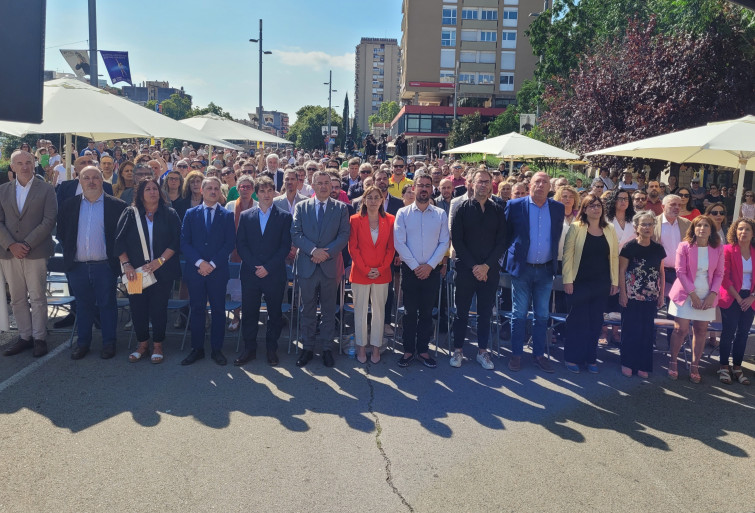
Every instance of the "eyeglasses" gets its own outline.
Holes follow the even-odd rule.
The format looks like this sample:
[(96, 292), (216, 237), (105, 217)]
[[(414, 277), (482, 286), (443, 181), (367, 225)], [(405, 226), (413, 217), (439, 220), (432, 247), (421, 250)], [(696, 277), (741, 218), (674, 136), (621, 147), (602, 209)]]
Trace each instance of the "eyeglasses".
[(639, 226), (643, 228), (649, 228), (654, 226), (654, 223), (640, 223)]
[(680, 193), (677, 195), (682, 198), (689, 198), (690, 196), (690, 194), (686, 194)]
[(236, 187), (238, 188), (236, 189), (241, 190), (246, 190), (251, 189), (254, 187), (251, 185), (241, 185)]
[(615, 201), (628, 202), (629, 202), (629, 198), (623, 197), (619, 197), (615, 199), (617, 200)]
[(360, 171), (360, 174), (364, 175), (368, 175), (372, 173), (371, 172), (367, 170), (363, 170), (365, 171)]
[(396, 169), (402, 169), (406, 166), (402, 165), (393, 165), (393, 168)]
[(746, 194), (743, 196), (748, 197), (753, 197), (753, 195), (751, 194)]
[(587, 209), (595, 209), (599, 208), (602, 209), (602, 204), (597, 202), (593, 203), (592, 203), (586, 206)]
[(202, 166), (200, 165), (193, 165), (192, 164), (191, 169), (199, 170), (202, 169)]
[(179, 168), (180, 169), (186, 169), (190, 166), (183, 164), (181, 165), (176, 165), (175, 167)]
[(711, 211), (710, 214), (711, 215), (717, 216), (721, 216), (725, 215), (725, 212), (720, 210), (714, 210), (716, 211)]
[(315, 167), (313, 168), (306, 168), (307, 171), (311, 171), (313, 172), (317, 171), (317, 168)]

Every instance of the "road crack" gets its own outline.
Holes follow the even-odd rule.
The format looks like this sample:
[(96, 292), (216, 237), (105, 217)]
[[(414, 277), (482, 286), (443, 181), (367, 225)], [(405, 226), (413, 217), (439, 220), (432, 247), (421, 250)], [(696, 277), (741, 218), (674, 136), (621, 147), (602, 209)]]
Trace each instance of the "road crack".
[(368, 405), (368, 411), (374, 420), (376, 429), (375, 441), (377, 448), (385, 463), (386, 482), (394, 493), (407, 508), (409, 512), (414, 512), (414, 509), (395, 485), (391, 468), (392, 464), (383, 446), (381, 438), (382, 432), (382, 428), (379, 417), (374, 410), (375, 391), (373, 382), (370, 378), (370, 363), (366, 367), (366, 372), (365, 376), (368, 384), (370, 395)]

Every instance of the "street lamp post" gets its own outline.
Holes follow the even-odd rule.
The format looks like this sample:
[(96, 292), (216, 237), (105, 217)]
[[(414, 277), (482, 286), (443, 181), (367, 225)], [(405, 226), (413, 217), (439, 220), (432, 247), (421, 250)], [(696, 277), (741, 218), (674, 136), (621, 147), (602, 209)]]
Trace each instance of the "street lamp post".
[[(329, 82), (322, 84), (328, 85), (329, 91), (328, 100), (327, 123), (327, 137), (329, 142), (331, 136), (331, 121), (332, 99), (332, 93), (338, 91), (332, 88), (332, 69), (329, 73)], [(328, 150), (329, 143), (326, 146), (326, 151)]]
[[(549, 6), (549, 0), (544, 0), (543, 11), (539, 13), (530, 13), (529, 16), (532, 17), (538, 17), (546, 11), (548, 10)], [(536, 105), (536, 120), (539, 120), (540, 116), (540, 104), (539, 99)], [(539, 56), (539, 66), (542, 67), (543, 59), (542, 52)], [(538, 90), (540, 85), (540, 78), (538, 78)], [(540, 71), (542, 72), (542, 68)]]
[(273, 52), (267, 51), (263, 51), (262, 40), (262, 19), (259, 20), (259, 39), (249, 39), (250, 42), (254, 43), (258, 43), (259, 47), (259, 96), (258, 119), (258, 125), (261, 131), (262, 130), (263, 124), (262, 101), (262, 69), (263, 55), (269, 55)]

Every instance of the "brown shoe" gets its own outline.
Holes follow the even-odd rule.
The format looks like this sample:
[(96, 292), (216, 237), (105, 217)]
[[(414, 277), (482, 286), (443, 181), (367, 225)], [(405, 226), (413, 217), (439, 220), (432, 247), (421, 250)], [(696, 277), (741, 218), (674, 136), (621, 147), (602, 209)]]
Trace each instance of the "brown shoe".
[(534, 364), (538, 367), (543, 371), (547, 373), (553, 373), (555, 372), (549, 360), (544, 356), (539, 356), (534, 358)]
[(43, 356), (48, 353), (48, 348), (45, 340), (39, 340), (33, 339), (33, 357), (39, 357)]
[(511, 356), (508, 365), (509, 370), (515, 372), (517, 372), (521, 370), (521, 356), (518, 356), (514, 355), (516, 356)]
[(14, 343), (3, 352), (4, 356), (11, 356), (16, 355), (26, 350), (34, 347), (34, 343), (32, 339), (26, 340), (19, 337), (15, 343)]

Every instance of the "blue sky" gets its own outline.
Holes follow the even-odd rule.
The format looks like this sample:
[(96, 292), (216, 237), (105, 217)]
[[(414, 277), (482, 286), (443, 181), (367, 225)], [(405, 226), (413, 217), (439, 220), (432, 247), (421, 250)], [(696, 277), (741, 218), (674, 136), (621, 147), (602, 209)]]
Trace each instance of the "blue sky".
[[(167, 80), (173, 88), (182, 86), (193, 96), (194, 106), (205, 106), (212, 101), (231, 113), (234, 117), (247, 119), (247, 113), (254, 111), (258, 104), (258, 45), (247, 41), (259, 35), (259, 18), (263, 19), (263, 48), (274, 53), (263, 58), (263, 105), (266, 110), (280, 110), (289, 114), (293, 124), (296, 110), (308, 104), (327, 106), (328, 96), (328, 70), (333, 70), (333, 105), (342, 111), (344, 94), (348, 91), (353, 116), (354, 50), (362, 37), (392, 37), (400, 41), (401, 0), (348, 0), (338, 1), (278, 0), (274, 1), (240, 0), (97, 0), (98, 46), (99, 50), (128, 51), (133, 81)], [(48, 0), (47, 7), (45, 69), (72, 72), (60, 53), (60, 49), (84, 49), (88, 47), (88, 0)], [(108, 75), (100, 58), (98, 73)]]

